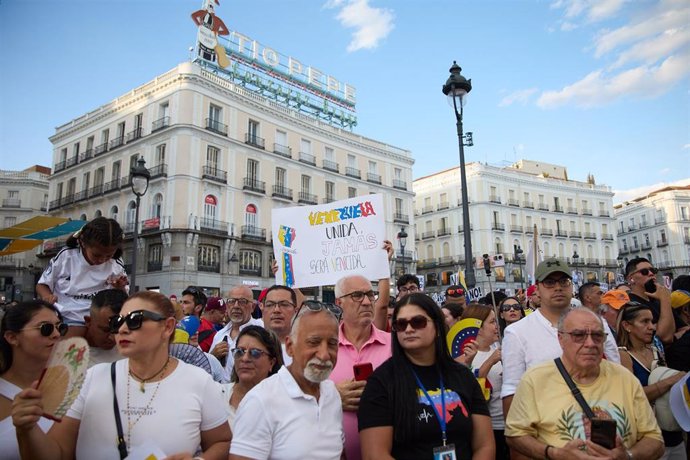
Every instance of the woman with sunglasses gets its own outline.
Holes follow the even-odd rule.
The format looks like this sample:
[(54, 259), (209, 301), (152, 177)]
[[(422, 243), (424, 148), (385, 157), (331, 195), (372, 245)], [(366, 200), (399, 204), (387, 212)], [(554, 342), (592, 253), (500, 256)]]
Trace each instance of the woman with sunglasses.
[(406, 297), (396, 305), (393, 315), (392, 357), (375, 370), (369, 378), (361, 399), (358, 416), (363, 458), (375, 460), (384, 459), (422, 459), (445, 458), (493, 460), (495, 448), (493, 437), (485, 435), (492, 429), (486, 401), (476, 380), (468, 368), (455, 362), (451, 357), (446, 344), (446, 327), (443, 315), (434, 301), (425, 294), (415, 293)]
[[(658, 365), (665, 366), (663, 358), (663, 349), (659, 350), (653, 341), (656, 327), (653, 321), (652, 310), (646, 305), (635, 302), (629, 302), (622, 307), (618, 319), (617, 334), (621, 360), (621, 364), (633, 373), (639, 380), (648, 399), (651, 403), (669, 391), (672, 386), (687, 373), (682, 372), (658, 381), (652, 385), (647, 384), (652, 369)], [(671, 449), (677, 449), (683, 443), (683, 432), (670, 432), (662, 430), (662, 434), (667, 452)]]
[[(61, 459), (75, 458), (84, 459), (96, 457), (106, 459), (129, 458), (145, 458), (156, 450), (178, 459), (191, 458), (199, 449), (204, 459), (227, 459), (231, 434), (227, 421), (228, 409), (216, 384), (204, 370), (170, 357), (169, 346), (176, 324), (172, 304), (166, 296), (152, 291), (142, 291), (131, 296), (124, 304), (119, 315), (111, 318), (110, 326), (116, 340), (119, 352), (126, 358), (111, 364), (99, 364), (90, 369), (77, 399), (61, 423), (54, 424), (46, 435), (36, 423), (41, 412), (41, 392), (35, 389), (25, 389), (15, 399), (12, 411), (22, 458)], [(122, 436), (118, 436), (118, 423), (122, 429)], [(117, 400), (118, 411), (113, 409)]]
[(238, 345), (231, 352), (234, 359), (234, 363), (231, 378), (231, 383), (222, 385), (224, 395), (230, 406), (229, 422), (232, 430), (237, 408), (245, 395), (261, 381), (277, 372), (283, 365), (282, 351), (280, 341), (275, 333), (259, 326), (251, 325), (241, 330), (236, 343)]
[[(55, 306), (40, 300), (33, 300), (6, 307), (0, 309), (0, 459), (20, 459), (14, 425), (10, 416), (13, 398), (23, 389), (30, 387), (33, 382), (39, 379), (54, 346), (67, 331), (67, 325), (63, 323), (60, 314)], [(41, 417), (37, 424), (44, 430), (49, 429), (53, 422)]]
[(502, 300), (499, 304), (499, 315), (498, 322), (501, 335), (502, 337), (506, 327), (516, 322), (525, 317), (525, 312), (520, 302), (517, 297), (510, 296)]

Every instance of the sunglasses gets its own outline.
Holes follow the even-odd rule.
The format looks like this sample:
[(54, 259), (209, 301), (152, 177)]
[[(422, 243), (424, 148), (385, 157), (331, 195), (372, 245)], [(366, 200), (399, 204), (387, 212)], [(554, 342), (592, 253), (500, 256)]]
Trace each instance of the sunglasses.
[(20, 330), (31, 330), (38, 329), (41, 335), (45, 337), (50, 337), (56, 328), (60, 336), (64, 336), (68, 330), (68, 325), (64, 323), (60, 322), (55, 324), (46, 322), (37, 326), (29, 327)]
[(235, 360), (242, 358), (246, 353), (253, 360), (258, 360), (262, 355), (266, 355), (270, 358), (272, 357), (270, 353), (257, 348), (244, 348), (238, 347), (231, 350), (232, 354)]
[(247, 306), (250, 302), (254, 301), (243, 298), (229, 298), (227, 299), (226, 300), (227, 304), (232, 305), (236, 303), (240, 306), (243, 307)]
[(504, 304), (506, 305), (502, 305), (500, 309), (503, 312), (507, 312), (512, 310), (516, 311), (520, 311), (521, 308), (519, 304)]
[(655, 275), (659, 272), (659, 269), (655, 267), (650, 267), (652, 268), (643, 268), (639, 270), (634, 271), (631, 275), (636, 273), (640, 273), (643, 276), (647, 276), (651, 273)]
[(595, 344), (599, 344), (603, 343), (606, 338), (607, 333), (600, 331), (591, 331), (575, 330), (570, 332), (564, 331), (558, 331), (563, 334), (568, 334), (574, 342), (579, 344), (584, 343), (587, 337), (589, 336)]
[(409, 319), (399, 318), (392, 322), (392, 330), (396, 332), (402, 332), (406, 330), (409, 324), (414, 330), (424, 329), (427, 325), (429, 320), (426, 316), (421, 315), (417, 315)]
[(341, 299), (345, 297), (350, 297), (353, 301), (358, 302), (362, 302), (366, 296), (373, 303), (378, 297), (378, 292), (371, 290), (366, 292), (362, 291), (355, 291), (344, 295), (340, 297)]
[(446, 295), (449, 296), (457, 297), (464, 296), (465, 293), (463, 289), (450, 289), (446, 291)]
[(558, 284), (559, 286), (564, 288), (568, 287), (572, 285), (572, 280), (569, 278), (564, 278), (556, 279), (548, 278), (544, 280), (539, 283), (541, 284), (548, 288), (552, 288), (556, 286)]
[(168, 318), (157, 313), (146, 310), (137, 310), (131, 312), (125, 316), (119, 315), (112, 316), (109, 320), (109, 329), (111, 334), (117, 334), (122, 326), (122, 325), (126, 323), (127, 327), (130, 331), (140, 329), (142, 326), (144, 320), (150, 320), (159, 322), (167, 319)]
[(303, 308), (307, 308), (309, 310), (313, 312), (318, 312), (324, 310), (332, 314), (339, 322), (342, 316), (342, 309), (338, 306), (334, 304), (330, 303), (325, 303), (313, 300), (308, 300), (303, 302), (293, 318), (292, 323), (293, 325)]

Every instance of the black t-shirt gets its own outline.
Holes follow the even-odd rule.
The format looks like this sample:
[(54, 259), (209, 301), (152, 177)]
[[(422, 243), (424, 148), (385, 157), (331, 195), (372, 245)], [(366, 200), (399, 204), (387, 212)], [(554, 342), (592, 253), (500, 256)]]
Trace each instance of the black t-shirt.
[(672, 368), (683, 371), (690, 371), (690, 330), (688, 330), (679, 338), (673, 341), (673, 343), (665, 346), (665, 356), (667, 365)]
[[(476, 414), (490, 416), (489, 411), (480, 387), (469, 369), (459, 363), (450, 375), (444, 376), (445, 417), (447, 425), (447, 443), (455, 445), (457, 459), (472, 459), (472, 424), (471, 415)], [(358, 417), (359, 430), (383, 426), (394, 426), (394, 398), (391, 392), (393, 379), (408, 375), (395, 371), (391, 358), (380, 366), (369, 378), (360, 402)], [(417, 388), (418, 400), (409, 402), (417, 407), (414, 435), (402, 442), (397, 441), (394, 436), (391, 455), (398, 460), (412, 460), (433, 459), (433, 448), (442, 445), (442, 431), (435, 412), (423, 392)], [(439, 375), (435, 366), (425, 367), (411, 365), (434, 402), (438, 412), (442, 412)], [(490, 430), (486, 436), (494, 436)]]
[[(650, 298), (647, 300), (640, 296), (631, 292), (628, 293), (628, 294), (631, 301), (635, 301), (644, 305), (649, 306), (652, 312), (653, 316), (653, 323), (655, 324), (658, 322), (661, 308), (659, 300), (654, 298)], [(672, 309), (673, 316), (676, 330), (684, 326), (683, 321), (677, 309)]]

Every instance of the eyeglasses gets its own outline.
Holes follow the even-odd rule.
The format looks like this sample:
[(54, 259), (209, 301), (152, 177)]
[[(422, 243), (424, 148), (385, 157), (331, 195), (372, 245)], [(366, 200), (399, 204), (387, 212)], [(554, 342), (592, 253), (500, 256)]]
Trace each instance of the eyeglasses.
[(548, 288), (552, 288), (556, 286), (557, 284), (561, 287), (565, 288), (571, 286), (573, 281), (569, 278), (564, 278), (556, 279), (548, 278), (540, 282), (540, 285), (541, 284)]
[(313, 300), (307, 300), (302, 303), (294, 318), (293, 319), (293, 323), (303, 308), (305, 307), (311, 311), (316, 312), (320, 311), (325, 310), (332, 314), (340, 321), (342, 314), (342, 309), (338, 306), (334, 304), (330, 303), (325, 303)]
[(392, 322), (392, 330), (396, 332), (402, 332), (406, 330), (409, 324), (414, 330), (422, 329), (426, 328), (429, 320), (426, 316), (421, 315), (417, 315), (409, 319), (399, 318)]
[(241, 307), (245, 307), (246, 306), (251, 302), (253, 302), (254, 301), (243, 298), (229, 298), (227, 299), (226, 300), (227, 304), (232, 305), (236, 303)]
[(125, 316), (119, 315), (112, 316), (109, 321), (109, 325), (110, 333), (117, 334), (122, 326), (122, 325), (126, 323), (127, 327), (130, 331), (140, 329), (145, 319), (159, 322), (167, 319), (166, 317), (154, 312), (146, 310), (137, 310), (131, 312)]
[(651, 273), (655, 275), (659, 272), (659, 269), (655, 267), (648, 267), (650, 268), (645, 267), (645, 268), (640, 269), (633, 272), (630, 274), (632, 275), (636, 273), (640, 273), (643, 276), (647, 276)]
[(64, 336), (68, 330), (68, 325), (64, 323), (60, 322), (54, 324), (52, 323), (44, 322), (37, 326), (29, 327), (19, 330), (21, 331), (38, 329), (41, 335), (45, 337), (50, 337), (56, 328), (60, 336)]
[(446, 295), (449, 296), (458, 296), (456, 297), (464, 296), (465, 293), (463, 289), (449, 289), (446, 291)]
[(263, 355), (269, 356), (269, 358), (273, 356), (267, 352), (257, 348), (244, 348), (239, 347), (232, 349), (232, 354), (235, 360), (242, 358), (246, 353), (253, 360), (258, 360)]
[(399, 288), (398, 287), (398, 292), (402, 294), (410, 293), (419, 292), (419, 287), (415, 286), (417, 285), (413, 285), (409, 287), (407, 287), (403, 286)]
[(278, 307), (282, 309), (294, 308), (295, 306), (292, 302), (286, 301), (282, 301), (278, 302), (268, 301), (269, 302), (264, 302), (264, 308), (269, 309), (276, 308)]
[(516, 311), (520, 311), (521, 308), (519, 304), (505, 304), (500, 307), (502, 312), (507, 312), (512, 310)]
[(561, 333), (570, 335), (572, 341), (579, 344), (585, 342), (587, 336), (591, 337), (592, 341), (596, 344), (600, 344), (604, 342), (608, 334), (604, 332), (600, 331), (580, 330), (574, 330), (569, 332), (567, 331), (558, 331)]
[(354, 301), (359, 303), (363, 301), (365, 296), (373, 303), (378, 297), (378, 292), (371, 290), (366, 292), (362, 291), (355, 291), (344, 295), (338, 298), (350, 297)]

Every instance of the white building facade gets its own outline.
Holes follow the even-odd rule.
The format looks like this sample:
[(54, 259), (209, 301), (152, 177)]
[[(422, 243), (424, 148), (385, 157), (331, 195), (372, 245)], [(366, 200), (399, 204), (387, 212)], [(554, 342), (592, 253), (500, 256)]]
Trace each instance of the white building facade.
[(299, 112), (223, 78), (196, 63), (185, 63), (99, 108), (57, 128), (50, 140), (54, 146), (54, 173), (50, 180), (50, 213), (86, 221), (100, 215), (115, 218), (126, 230), (125, 264), (131, 264), (135, 201), (129, 178), (130, 169), (141, 155), (151, 173), (150, 187), (141, 200), (137, 272), (138, 289), (155, 289), (177, 296), (188, 285), (202, 286), (210, 294), (226, 293), (230, 287), (243, 284), (257, 291), (274, 283), (270, 270), (273, 254), (271, 243), (271, 212), (272, 208), (326, 203), (340, 199), (373, 193), (383, 194), (386, 208), (387, 230), (393, 239), (401, 224), (409, 225), (412, 212), (411, 169), (413, 160), (409, 151), (357, 135)]
[[(612, 200), (613, 194), (609, 187), (588, 182), (569, 180), (565, 167), (539, 162), (522, 160), (508, 167), (499, 167), (476, 163), (467, 164), (467, 180), (473, 257), (481, 262), (482, 254), (489, 254), (493, 259), (503, 260), (505, 265), (494, 268), (491, 280), (493, 289), (504, 289), (511, 292), (530, 283), (525, 274), (525, 257), (533, 243), (535, 226), (538, 235), (536, 244), (544, 257), (557, 257), (573, 265), (576, 282), (593, 281), (613, 283), (618, 268)], [(460, 171), (457, 167), (414, 180), (417, 272), (425, 277), (428, 292), (442, 292), (451, 282), (450, 275), (465, 267), (464, 254)], [(489, 286), (484, 270), (476, 269), (477, 284), (487, 293)], [(515, 247), (522, 249), (522, 257), (515, 258)]]
[(657, 190), (647, 195), (615, 206), (614, 210), (617, 223), (619, 251), (623, 264), (636, 257), (644, 257), (670, 278), (690, 272), (690, 186), (671, 186)]
[[(50, 169), (43, 166), (34, 166), (21, 171), (14, 171), (0, 170), (0, 222), (1, 228), (7, 228), (23, 222), (37, 215), (45, 214), (48, 204), (48, 186)], [(19, 301), (33, 299), (35, 284), (44, 264), (36, 255), (36, 250), (32, 250), (0, 257), (0, 301)]]

